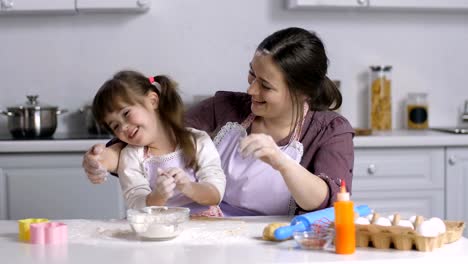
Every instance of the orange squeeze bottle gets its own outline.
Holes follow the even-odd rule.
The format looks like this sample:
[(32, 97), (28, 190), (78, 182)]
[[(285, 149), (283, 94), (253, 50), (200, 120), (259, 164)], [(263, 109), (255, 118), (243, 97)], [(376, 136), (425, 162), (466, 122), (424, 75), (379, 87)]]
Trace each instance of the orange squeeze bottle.
[(341, 182), (340, 192), (337, 195), (337, 200), (334, 204), (335, 222), (335, 252), (338, 254), (351, 254), (355, 252), (356, 245), (355, 230), (353, 203), (350, 199), (350, 195), (348, 191), (347, 193), (345, 182), (343, 179)]

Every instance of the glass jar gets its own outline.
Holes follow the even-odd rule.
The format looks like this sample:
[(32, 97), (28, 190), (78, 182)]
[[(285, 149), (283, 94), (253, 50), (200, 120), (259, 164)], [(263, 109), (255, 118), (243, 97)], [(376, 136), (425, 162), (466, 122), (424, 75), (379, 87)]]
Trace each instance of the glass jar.
[(407, 125), (408, 129), (428, 129), (428, 112), (427, 93), (408, 93), (406, 113), (407, 111)]
[(392, 66), (386, 65), (384, 66), (370, 66), (371, 71), (370, 73), (370, 77), (369, 114), (370, 114), (369, 118), (370, 128), (373, 130), (381, 131), (392, 130), (392, 113), (391, 80), (391, 74)]

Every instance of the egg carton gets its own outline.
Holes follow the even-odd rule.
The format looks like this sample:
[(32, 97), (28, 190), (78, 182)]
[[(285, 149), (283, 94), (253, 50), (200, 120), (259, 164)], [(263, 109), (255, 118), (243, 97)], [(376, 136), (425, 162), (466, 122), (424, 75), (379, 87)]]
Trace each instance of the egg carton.
[(398, 226), (382, 226), (374, 224), (370, 224), (366, 225), (356, 224), (356, 247), (372, 247), (380, 249), (385, 249), (394, 248), (400, 250), (410, 250), (415, 249), (419, 251), (432, 251), (437, 248), (441, 247), (445, 244), (454, 242), (461, 238), (465, 226), (464, 222), (456, 221), (444, 221), (446, 228), (446, 232), (435, 237), (424, 237), (411, 228)]

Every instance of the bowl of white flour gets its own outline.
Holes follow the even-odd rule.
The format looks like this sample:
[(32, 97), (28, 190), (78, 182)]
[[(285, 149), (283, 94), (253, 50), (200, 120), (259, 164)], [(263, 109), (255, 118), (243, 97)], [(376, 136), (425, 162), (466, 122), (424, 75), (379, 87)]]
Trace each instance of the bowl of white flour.
[(188, 208), (180, 207), (150, 206), (138, 210), (132, 209), (127, 210), (127, 219), (133, 231), (143, 240), (168, 240), (177, 237), (183, 230), (183, 226), (189, 219), (190, 210)]

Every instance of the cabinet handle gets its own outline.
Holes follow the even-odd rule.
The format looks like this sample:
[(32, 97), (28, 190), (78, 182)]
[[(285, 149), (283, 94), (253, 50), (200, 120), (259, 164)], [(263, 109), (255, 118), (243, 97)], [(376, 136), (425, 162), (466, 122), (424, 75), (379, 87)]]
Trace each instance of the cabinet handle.
[(13, 8), (14, 2), (13, 4), (13, 0), (2, 0), (1, 2), (1, 6), (6, 9), (8, 9)]
[(455, 165), (457, 163), (457, 159), (456, 156), (450, 156), (448, 160), (448, 163), (451, 165)]
[(374, 175), (376, 172), (376, 166), (374, 164), (370, 164), (368, 167), (368, 169), (367, 169), (369, 174)]
[(369, 5), (369, 1), (368, 3), (369, 0), (357, 0), (358, 5), (363, 6), (368, 6)]

